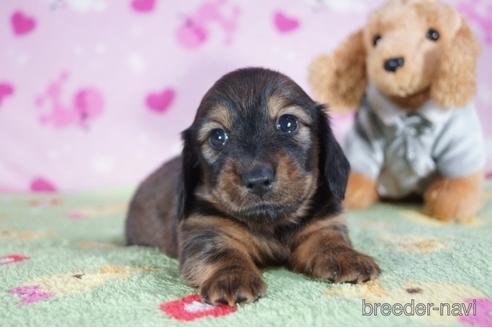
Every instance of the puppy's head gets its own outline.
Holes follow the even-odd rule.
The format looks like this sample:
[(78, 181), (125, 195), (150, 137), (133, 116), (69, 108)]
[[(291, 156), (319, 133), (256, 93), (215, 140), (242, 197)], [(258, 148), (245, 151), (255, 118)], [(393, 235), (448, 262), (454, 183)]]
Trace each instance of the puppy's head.
[(229, 215), (241, 220), (268, 222), (300, 216), (308, 210), (315, 193), (326, 189), (327, 196), (339, 203), (343, 199), (349, 167), (348, 163), (332, 133), (322, 107), (315, 103), (299, 86), (286, 76), (273, 71), (257, 68), (249, 68), (235, 71), (224, 76), (211, 87), (202, 100), (192, 126), (183, 133), (184, 144), (183, 155), (183, 183), (182, 197), (183, 217), (193, 210), (196, 199), (204, 200)]
[[(449, 60), (460, 61), (465, 52), (469, 52), (470, 59), (476, 57), (477, 46), (467, 26), (457, 11), (450, 6), (436, 1), (424, 0), (393, 0), (373, 13), (365, 30), (365, 43), (368, 54), (367, 61), (367, 67), (369, 78), (374, 81), (380, 90), (391, 96), (406, 97), (430, 88), (432, 83), (439, 78), (453, 79), (452, 72), (448, 72), (447, 76), (439, 76), (441, 69), (450, 69), (441, 65), (456, 65), (445, 61)], [(475, 69), (466, 61), (466, 66), (459, 69), (465, 72)], [(465, 83), (466, 77), (462, 75), (455, 77)], [(459, 75), (460, 70), (453, 73)], [(444, 58), (449, 55), (453, 58)]]
[(317, 97), (335, 107), (355, 107), (359, 105), (368, 81), (372, 81), (383, 94), (396, 99), (401, 99), (426, 94), (437, 104), (443, 106), (462, 106), (471, 100), (475, 93), (475, 73), (476, 63), (479, 52), (479, 46), (466, 22), (456, 9), (447, 4), (432, 0), (390, 0), (369, 15), (367, 26), (354, 33), (329, 56), (321, 56), (312, 64), (310, 80)]

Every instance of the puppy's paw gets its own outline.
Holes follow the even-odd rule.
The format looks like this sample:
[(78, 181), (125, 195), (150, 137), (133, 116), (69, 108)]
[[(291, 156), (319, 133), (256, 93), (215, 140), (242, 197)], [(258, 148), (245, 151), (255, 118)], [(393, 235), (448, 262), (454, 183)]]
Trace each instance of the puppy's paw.
[(444, 178), (437, 180), (429, 186), (424, 195), (425, 206), (424, 211), (427, 215), (444, 222), (450, 222), (456, 220), (465, 223), (472, 221), (479, 211), (482, 200), (482, 195), (480, 187), (480, 183), (476, 177), (471, 176), (469, 177), (454, 179), (446, 179)]
[(237, 303), (251, 303), (265, 294), (266, 286), (258, 273), (250, 271), (240, 271), (234, 270), (228, 271), (222, 270), (216, 273), (203, 283), (200, 289), (200, 293), (206, 302), (216, 305), (217, 304), (226, 304), (233, 306)]
[(337, 283), (362, 283), (376, 278), (380, 274), (381, 270), (374, 260), (374, 259), (369, 256), (365, 255), (345, 246), (341, 246), (332, 250), (316, 255), (312, 263), (312, 275), (317, 278), (325, 279)]
[(376, 181), (359, 173), (355, 172), (351, 172), (349, 176), (346, 193), (345, 197), (344, 206), (349, 209), (359, 209), (368, 207), (374, 203), (379, 199), (376, 186)]

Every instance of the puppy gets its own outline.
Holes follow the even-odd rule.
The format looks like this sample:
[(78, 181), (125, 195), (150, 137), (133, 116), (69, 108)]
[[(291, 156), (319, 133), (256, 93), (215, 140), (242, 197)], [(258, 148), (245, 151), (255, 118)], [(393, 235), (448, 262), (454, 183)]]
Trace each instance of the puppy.
[(204, 95), (192, 126), (183, 132), (184, 148), (181, 155), (164, 164), (140, 185), (131, 203), (126, 223), (127, 244), (159, 247), (169, 256), (178, 258), (182, 277), (189, 285), (199, 287), (203, 299), (212, 304), (233, 304), (253, 301), (265, 293), (266, 287), (261, 276), (260, 268), (273, 265), (284, 265), (293, 271), (334, 282), (361, 283), (375, 278), (381, 271), (372, 258), (353, 249), (341, 213), (349, 169), (349, 164), (331, 131), (323, 106), (317, 104), (293, 81), (281, 73), (259, 68), (239, 69), (224, 76)]

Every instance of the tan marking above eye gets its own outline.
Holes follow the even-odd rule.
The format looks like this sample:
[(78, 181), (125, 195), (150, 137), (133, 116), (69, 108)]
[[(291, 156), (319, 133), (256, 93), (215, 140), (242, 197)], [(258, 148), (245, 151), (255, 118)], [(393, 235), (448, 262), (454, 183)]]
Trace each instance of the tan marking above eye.
[(276, 122), (278, 118), (282, 115), (286, 114), (290, 114), (296, 116), (300, 122), (306, 125), (311, 125), (312, 121), (310, 117), (302, 107), (294, 105), (288, 105), (287, 100), (282, 97), (278, 96), (271, 96), (268, 101), (267, 105), (270, 118)]
[(207, 121), (214, 121), (220, 124), (227, 129), (231, 127), (231, 119), (229, 110), (226, 106), (219, 104), (213, 106), (209, 108), (205, 116), (206, 116)]
[(231, 121), (229, 110), (228, 108), (222, 105), (218, 105), (210, 108), (206, 115), (206, 121), (199, 129), (197, 137), (200, 143), (206, 141), (210, 133), (214, 129), (219, 129), (230, 130), (232, 124)]
[(207, 119), (216, 121), (223, 125), (225, 127), (230, 127), (231, 121), (229, 109), (226, 106), (222, 105), (217, 105), (208, 111), (207, 115)]
[(214, 162), (218, 158), (219, 150), (213, 149), (207, 141), (208, 140), (212, 130), (217, 129), (222, 129), (226, 131), (225, 127), (216, 121), (208, 121), (201, 126), (198, 132), (197, 136), (198, 142), (200, 145), (201, 151), (205, 159), (210, 163)]
[(286, 102), (284, 98), (279, 96), (271, 96), (268, 100), (267, 104), (267, 108), (270, 118), (274, 119), (278, 117), (278, 114), (281, 109), (286, 106)]
[(205, 142), (208, 138), (210, 134), (211, 131), (215, 129), (222, 129), (226, 130), (226, 128), (221, 124), (216, 121), (208, 121), (201, 126), (198, 132), (198, 133), (197, 137), (199, 142), (201, 143)]
[(299, 121), (301, 123), (309, 126), (312, 122), (311, 118), (310, 117), (301, 107), (297, 106), (289, 106), (281, 109), (279, 111), (276, 117), (277, 120), (281, 115), (289, 114), (295, 116)]

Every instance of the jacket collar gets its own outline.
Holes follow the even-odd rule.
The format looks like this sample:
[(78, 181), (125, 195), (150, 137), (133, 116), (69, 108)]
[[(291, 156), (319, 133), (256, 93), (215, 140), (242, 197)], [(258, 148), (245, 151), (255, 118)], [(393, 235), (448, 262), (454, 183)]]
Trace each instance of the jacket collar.
[[(371, 109), (385, 125), (389, 126), (396, 125), (407, 117), (408, 117), (409, 110), (402, 107), (394, 103), (379, 91), (374, 84), (370, 82), (367, 87), (366, 94), (367, 103)], [(433, 125), (443, 123), (449, 119), (452, 115), (454, 108), (446, 108), (435, 105), (431, 100), (427, 100), (416, 113)]]

